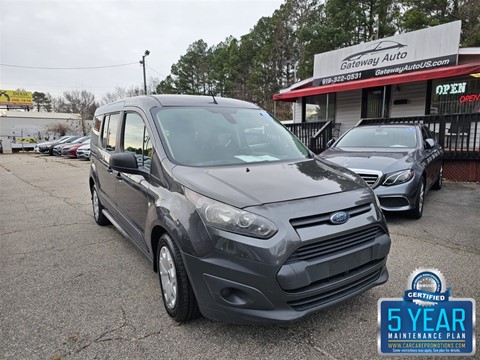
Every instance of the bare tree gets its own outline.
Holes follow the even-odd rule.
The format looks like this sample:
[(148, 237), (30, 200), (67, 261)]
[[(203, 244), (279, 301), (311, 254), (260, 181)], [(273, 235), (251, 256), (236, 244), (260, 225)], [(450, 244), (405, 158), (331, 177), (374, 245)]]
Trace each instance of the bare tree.
[(156, 89), (157, 87), (160, 83), (160, 79), (156, 77), (150, 77), (147, 82), (147, 90), (148, 94), (156, 94)]
[(116, 87), (114, 91), (113, 92), (107, 93), (102, 97), (101, 103), (102, 105), (114, 102), (125, 98), (137, 96), (143, 94), (143, 90), (141, 87), (137, 86), (136, 87), (132, 86), (133, 87), (127, 88)]
[(96, 102), (93, 94), (84, 90), (81, 91), (75, 90), (73, 91), (68, 91), (64, 92), (63, 97), (57, 98), (52, 102), (53, 107), (56, 112), (79, 114), (81, 118), (80, 122), (79, 129), (84, 135), (89, 132), (90, 128), (88, 121), (93, 119), (95, 111), (98, 106)]
[(66, 123), (58, 122), (59, 123), (54, 123), (46, 126), (46, 128), (45, 128), (48, 133), (52, 133), (55, 137), (57, 135), (61, 136), (65, 136), (68, 132), (72, 130), (70, 126)]

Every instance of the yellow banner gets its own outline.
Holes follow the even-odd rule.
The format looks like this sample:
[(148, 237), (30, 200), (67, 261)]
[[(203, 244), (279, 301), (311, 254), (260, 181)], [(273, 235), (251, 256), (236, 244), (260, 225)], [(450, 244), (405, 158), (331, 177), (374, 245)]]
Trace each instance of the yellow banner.
[(19, 91), (1, 90), (0, 88), (0, 105), (11, 105), (32, 106), (32, 93), (27, 91)]

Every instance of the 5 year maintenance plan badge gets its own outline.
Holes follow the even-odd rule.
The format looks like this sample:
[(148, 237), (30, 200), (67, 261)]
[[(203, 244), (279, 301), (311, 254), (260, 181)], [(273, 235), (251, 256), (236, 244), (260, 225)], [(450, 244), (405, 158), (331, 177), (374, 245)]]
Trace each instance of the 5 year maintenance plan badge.
[(403, 298), (383, 298), (378, 301), (378, 350), (381, 355), (428, 355), (432, 356), (445, 355), (451, 355), (466, 356), (475, 354), (475, 299), (452, 298), (444, 276), (438, 269), (417, 269), (409, 277), (407, 289), (404, 293)]

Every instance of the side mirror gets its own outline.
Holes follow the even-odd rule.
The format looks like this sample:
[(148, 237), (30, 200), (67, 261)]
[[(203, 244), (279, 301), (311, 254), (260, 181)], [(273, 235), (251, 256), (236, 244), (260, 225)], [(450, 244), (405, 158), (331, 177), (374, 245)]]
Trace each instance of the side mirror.
[(425, 147), (426, 149), (430, 149), (434, 147), (435, 145), (435, 140), (431, 138), (429, 138), (425, 140)]
[(124, 153), (116, 153), (111, 155), (109, 162), (110, 167), (115, 171), (126, 173), (135, 174), (139, 172), (137, 159), (134, 153), (126, 152)]
[(333, 138), (331, 139), (327, 142), (326, 147), (329, 148), (334, 144), (336, 140)]

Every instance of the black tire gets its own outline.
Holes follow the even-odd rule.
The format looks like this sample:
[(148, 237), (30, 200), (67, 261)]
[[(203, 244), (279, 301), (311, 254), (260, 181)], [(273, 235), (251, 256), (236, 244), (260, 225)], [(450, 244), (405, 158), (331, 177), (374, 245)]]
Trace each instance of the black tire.
[(102, 211), (104, 208), (101, 203), (97, 193), (96, 186), (93, 186), (92, 191), (92, 205), (94, 218), (97, 224), (101, 226), (104, 226), (110, 224), (109, 220), (106, 218)]
[(417, 195), (415, 201), (415, 205), (414, 209), (411, 210), (409, 214), (412, 218), (416, 219), (420, 219), (422, 217), (423, 213), (426, 189), (425, 188), (425, 182), (423, 178), (417, 191)]
[(432, 185), (432, 189), (436, 190), (440, 190), (442, 188), (443, 184), (443, 164), (440, 168), (438, 178), (436, 182)]
[(192, 320), (200, 316), (200, 313), (194, 293), (190, 283), (178, 248), (171, 238), (167, 234), (163, 234), (159, 240), (156, 257), (160, 284), (164, 306), (169, 316), (179, 323), (184, 323)]

